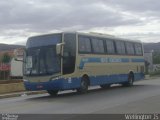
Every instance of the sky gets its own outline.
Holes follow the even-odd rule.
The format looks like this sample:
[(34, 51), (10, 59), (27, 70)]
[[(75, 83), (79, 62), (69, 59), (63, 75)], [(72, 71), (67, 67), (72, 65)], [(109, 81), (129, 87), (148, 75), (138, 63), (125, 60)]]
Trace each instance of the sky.
[(90, 32), (94, 32), (108, 34), (123, 38), (128, 38), (134, 40), (140, 40), (143, 42), (160, 42), (160, 0), (0, 0), (0, 43), (25, 45), (26, 41), (27, 41), (28, 37), (37, 35), (44, 34), (52, 33), (62, 31), (73, 31)]

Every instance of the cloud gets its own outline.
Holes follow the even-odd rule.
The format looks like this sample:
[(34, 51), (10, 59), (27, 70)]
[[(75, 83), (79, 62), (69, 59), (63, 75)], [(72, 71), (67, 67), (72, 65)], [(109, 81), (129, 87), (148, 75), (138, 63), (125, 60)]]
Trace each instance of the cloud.
[[(19, 38), (23, 39), (29, 37), (30, 35), (37, 34), (46, 33), (57, 30), (92, 30), (96, 28), (96, 30), (103, 28), (109, 29), (114, 28), (113, 30), (118, 27), (125, 26), (137, 26), (137, 30), (139, 26), (145, 26), (148, 24), (153, 23), (154, 20), (158, 25), (160, 13), (156, 11), (160, 10), (159, 6), (160, 2), (157, 0), (142, 0), (141, 1), (121, 0), (81, 0), (77, 1), (73, 0), (29, 0), (25, 1), (19, 0), (4, 0), (0, 2), (0, 36), (4, 38)], [(16, 40), (13, 39), (16, 44)], [(128, 31), (124, 31), (124, 33)], [(18, 41), (22, 40), (17, 40)]]
[(108, 4), (108, 3), (113, 6), (115, 6), (122, 9), (127, 10), (138, 12), (144, 12), (151, 11), (158, 12), (160, 9), (159, 4), (160, 6), (160, 1), (158, 0), (142, 0), (138, 1), (124, 0), (117, 0), (119, 1), (115, 0), (101, 0), (105, 3)]
[[(62, 29), (66, 27), (70, 27), (80, 25), (78, 26), (83, 26), (84, 30), (85, 29), (92, 27), (113, 26), (130, 24), (134, 24), (140, 22), (139, 20), (131, 19), (124, 19), (124, 18), (121, 14), (116, 11), (115, 12), (111, 9), (107, 9), (110, 7), (106, 6), (100, 2), (101, 3), (93, 2), (75, 2), (71, 1), (71, 3), (68, 3), (67, 0), (59, 3), (54, 1), (52, 2), (46, 3), (46, 1), (42, 1), (37, 3), (32, 1), (22, 2), (14, 0), (14, 2), (12, 2), (8, 5), (4, 4), (4, 3), (0, 5), (2, 8), (0, 17), (3, 18), (0, 20), (1, 26), (1, 28), (28, 28), (32, 30), (38, 30), (45, 29), (49, 30), (54, 29)], [(7, 10), (5, 9), (8, 8)]]

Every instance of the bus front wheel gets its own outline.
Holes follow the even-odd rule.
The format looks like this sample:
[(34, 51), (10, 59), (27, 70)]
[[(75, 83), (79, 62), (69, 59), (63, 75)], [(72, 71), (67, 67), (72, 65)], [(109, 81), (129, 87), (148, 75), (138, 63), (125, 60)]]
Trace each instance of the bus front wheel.
[(47, 90), (48, 94), (50, 94), (52, 96), (56, 96), (58, 94), (58, 90)]
[(88, 91), (88, 87), (89, 83), (87, 78), (86, 77), (82, 77), (81, 84), (80, 83), (80, 88), (77, 89), (77, 92), (80, 93), (86, 93)]

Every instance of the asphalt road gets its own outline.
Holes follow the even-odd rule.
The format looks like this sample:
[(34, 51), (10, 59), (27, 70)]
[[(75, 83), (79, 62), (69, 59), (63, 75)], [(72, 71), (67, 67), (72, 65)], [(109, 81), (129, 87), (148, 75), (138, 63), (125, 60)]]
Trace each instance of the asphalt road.
[(160, 111), (160, 78), (156, 78), (156, 79), (145, 80), (141, 81), (135, 83), (133, 87), (127, 87), (115, 86), (108, 89), (104, 90), (99, 87), (94, 87), (90, 88), (89, 92), (85, 94), (80, 95), (75, 92), (71, 91), (68, 91), (62, 92), (56, 97), (50, 97), (47, 93), (38, 95), (34, 95), (17, 97), (11, 98), (1, 99), (0, 102), (0, 113), (14, 113), (21, 114), (19, 113), (34, 114), (39, 114), (68, 113), (89, 113), (93, 114), (98, 113), (149, 113), (159, 113)]

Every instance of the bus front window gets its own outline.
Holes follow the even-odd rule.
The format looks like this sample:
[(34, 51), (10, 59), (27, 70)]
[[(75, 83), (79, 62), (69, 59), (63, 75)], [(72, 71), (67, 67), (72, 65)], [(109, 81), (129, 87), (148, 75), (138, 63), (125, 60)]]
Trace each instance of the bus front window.
[(27, 75), (51, 75), (55, 73), (59, 73), (60, 71), (60, 59), (56, 54), (56, 47), (55, 45), (51, 45), (49, 46), (44, 46), (33, 48), (31, 48), (27, 49), (26, 54), (25, 64), (24, 67), (25, 67), (24, 74)]

